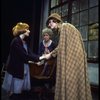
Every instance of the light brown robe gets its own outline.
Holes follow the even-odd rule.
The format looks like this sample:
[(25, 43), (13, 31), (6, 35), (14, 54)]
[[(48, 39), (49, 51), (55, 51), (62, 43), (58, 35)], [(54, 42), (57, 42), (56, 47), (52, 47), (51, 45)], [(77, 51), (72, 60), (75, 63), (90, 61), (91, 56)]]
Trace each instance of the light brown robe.
[(87, 59), (83, 43), (81, 35), (79, 31), (72, 25), (68, 23), (63, 23), (61, 27), (60, 34), (60, 38), (58, 47), (52, 52), (52, 56), (55, 56), (57, 53), (57, 64), (56, 77), (55, 94), (54, 100), (92, 100), (91, 92), (90, 88), (90, 84), (88, 79), (87, 64)]

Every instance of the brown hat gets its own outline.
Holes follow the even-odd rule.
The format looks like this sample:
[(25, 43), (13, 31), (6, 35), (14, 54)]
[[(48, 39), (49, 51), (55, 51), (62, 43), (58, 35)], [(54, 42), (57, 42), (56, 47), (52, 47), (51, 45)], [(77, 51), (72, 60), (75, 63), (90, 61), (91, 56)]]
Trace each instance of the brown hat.
[(26, 30), (24, 29), (29, 29), (29, 25), (26, 23), (19, 22), (18, 24), (17, 22), (17, 25), (13, 27), (12, 32), (13, 30), (13, 35), (15, 36), (19, 35), (19, 32), (24, 31)]
[(61, 17), (60, 15), (56, 13), (52, 13), (48, 18), (46, 22), (46, 26), (48, 26), (48, 23), (50, 19), (56, 19), (58, 23), (59, 22), (62, 22)]

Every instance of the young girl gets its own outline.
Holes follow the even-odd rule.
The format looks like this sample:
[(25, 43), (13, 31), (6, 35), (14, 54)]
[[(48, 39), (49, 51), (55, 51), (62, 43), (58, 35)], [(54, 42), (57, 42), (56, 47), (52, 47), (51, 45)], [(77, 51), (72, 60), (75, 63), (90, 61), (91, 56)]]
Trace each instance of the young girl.
[(28, 61), (38, 61), (40, 59), (38, 55), (33, 54), (27, 43), (27, 41), (26, 41), (30, 33), (29, 26), (27, 23), (18, 22), (16, 26), (12, 28), (14, 38), (11, 43), (10, 48), (10, 50), (6, 66), (7, 66), (7, 70), (5, 74), (5, 76), (2, 87), (4, 89), (9, 93), (10, 97), (11, 100), (24, 100), (22, 99), (21, 99), (21, 95), (19, 94), (21, 94), (23, 90), (27, 90), (27, 91), (31, 89), (30, 80), (30, 74)]
[(42, 35), (43, 39), (41, 43), (40, 44), (39, 54), (41, 55), (50, 53), (51, 51), (55, 49), (55, 44), (51, 39), (53, 33), (52, 30), (48, 28), (44, 28), (42, 31)]
[[(54, 50), (56, 46), (55, 47), (55, 43), (51, 40), (53, 39), (51, 39), (53, 32), (52, 30), (48, 28), (44, 28), (42, 31), (42, 35), (43, 39), (41, 43), (40, 44), (39, 54), (41, 55), (45, 55), (49, 53), (53, 50)], [(44, 63), (44, 68), (41, 73), (41, 75), (45, 75), (48, 76), (50, 71), (48, 70), (50, 70), (47, 62)]]

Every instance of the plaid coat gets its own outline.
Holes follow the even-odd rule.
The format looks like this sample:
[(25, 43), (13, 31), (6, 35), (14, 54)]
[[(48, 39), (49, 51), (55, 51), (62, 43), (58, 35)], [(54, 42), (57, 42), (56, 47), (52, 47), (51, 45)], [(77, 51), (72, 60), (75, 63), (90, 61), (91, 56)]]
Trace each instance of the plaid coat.
[(56, 78), (55, 95), (55, 100), (92, 100), (91, 92), (90, 87), (89, 81), (88, 79), (87, 66), (87, 62), (86, 55), (82, 39), (80, 32), (72, 25), (68, 23), (63, 23), (60, 30), (60, 38), (58, 47), (52, 52), (52, 56), (55, 56), (56, 52), (57, 54), (57, 67)]

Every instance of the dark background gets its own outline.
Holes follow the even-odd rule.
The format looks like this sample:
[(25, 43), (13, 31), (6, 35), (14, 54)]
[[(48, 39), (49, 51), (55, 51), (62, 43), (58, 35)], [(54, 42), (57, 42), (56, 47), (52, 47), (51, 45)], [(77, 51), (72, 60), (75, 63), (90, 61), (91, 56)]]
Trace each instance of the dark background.
[(9, 51), (9, 49), (10, 43), (13, 37), (12, 33), (12, 29), (14, 25), (16, 25), (17, 22), (25, 22), (29, 24), (30, 25), (31, 37), (30, 35), (31, 39), (30, 37), (31, 44), (30, 44), (32, 49), (34, 53), (37, 53), (38, 49), (39, 37), (40, 21), (41, 7), (41, 0), (1, 0), (1, 18), (0, 16), (1, 23), (0, 32), (1, 30), (0, 34), (1, 46), (0, 45), (1, 49), (1, 64), (6, 62)]

